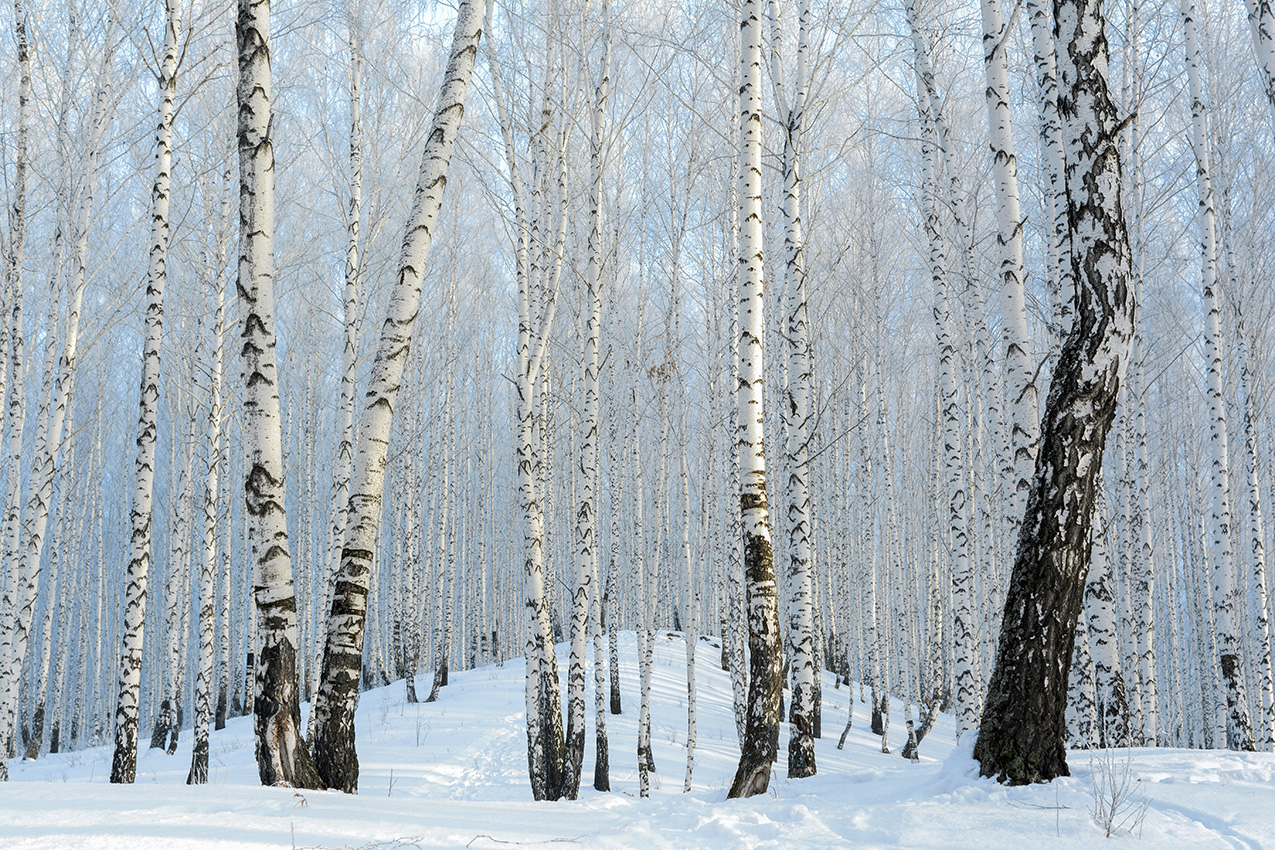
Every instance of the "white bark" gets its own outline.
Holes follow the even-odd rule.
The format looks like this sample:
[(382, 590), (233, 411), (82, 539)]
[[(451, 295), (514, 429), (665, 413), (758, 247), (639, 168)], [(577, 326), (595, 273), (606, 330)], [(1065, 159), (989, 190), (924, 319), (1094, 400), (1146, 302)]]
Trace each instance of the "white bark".
[(977, 728), (979, 691), (974, 670), (974, 654), (978, 648), (974, 624), (973, 576), (969, 556), (967, 503), (962, 466), (958, 393), (955, 371), (954, 325), (951, 313), (946, 244), (941, 232), (939, 214), (939, 169), (937, 160), (940, 140), (934, 117), (936, 89), (927, 44), (921, 29), (916, 0), (909, 0), (906, 7), (912, 35), (918, 81), (918, 105), (922, 126), (922, 158), (927, 187), (922, 196), (925, 226), (930, 248), (930, 270), (935, 292), (934, 315), (938, 337), (943, 457), (948, 513), (945, 536), (950, 539), (953, 562), (951, 569), (955, 690), (953, 708), (956, 714), (958, 734)]
[(574, 592), (570, 635), (571, 645), (568, 678), (568, 716), (566, 738), (566, 776), (564, 780), (564, 795), (571, 800), (578, 795), (584, 753), (585, 731), (585, 656), (591, 598), (598, 568), (598, 510), (597, 487), (599, 479), (598, 444), (599, 440), (602, 301), (601, 271), (603, 260), (601, 239), (604, 124), (609, 91), (611, 52), (610, 1), (604, 0), (603, 49), (600, 74), (595, 87), (590, 125), (590, 147), (589, 224), (585, 273), (585, 303), (588, 309), (582, 358), (583, 419), (577, 469), (580, 485), (580, 496), (576, 511), (575, 539), (576, 587)]
[(814, 596), (810, 446), (813, 435), (813, 386), (807, 287), (801, 211), (803, 139), (808, 88), (808, 37), (810, 10), (808, 0), (800, 3), (797, 53), (791, 99), (786, 102), (780, 47), (780, 26), (774, 2), (769, 3), (774, 45), (771, 53), (772, 73), (784, 142), (782, 167), (783, 187), (780, 216), (784, 232), (784, 264), (788, 379), (784, 412), (788, 474), (784, 483), (788, 526), (788, 638), (791, 651), (789, 662), (792, 678), (788, 777), (797, 779), (816, 774), (813, 740), (818, 673), (815, 667)]
[(1246, 0), (1247, 15), (1251, 31), (1259, 71), (1264, 89), (1275, 111), (1275, 11), (1270, 0)]
[(776, 589), (767, 498), (764, 429), (765, 338), (761, 151), (762, 135), (761, 86), (761, 1), (747, 0), (741, 15), (740, 90), (740, 135), (739, 205), (740, 213), (739, 278), (739, 350), (738, 449), (740, 457), (740, 490), (750, 669), (746, 727), (740, 761), (728, 796), (747, 797), (765, 793), (777, 754), (781, 688), (781, 650)]
[(238, 57), (238, 142), (240, 173), (240, 240), (237, 289), (241, 315), (242, 405), (241, 409), (244, 461), (244, 488), (257, 629), (253, 706), (258, 769), (262, 784), (317, 788), (319, 781), (307, 752), (300, 727), (298, 683), (298, 625), (285, 506), (285, 486), (278, 375), (275, 351), (274, 237), (274, 158), (271, 130), (270, 3), (240, 0), (236, 22)]
[(327, 620), (325, 649), (320, 684), (314, 707), (317, 716), (314, 749), (316, 766), (324, 784), (351, 793), (357, 789), (357, 758), (354, 751), (354, 712), (357, 702), (368, 594), (381, 516), (390, 432), (417, 316), (421, 309), (421, 287), (454, 146), (464, 112), (466, 94), (482, 28), (482, 8), (473, 0), (460, 4), (449, 59), (426, 144), (401, 249), (398, 274), (391, 296), (358, 426), (347, 519), (340, 567)]
[[(101, 61), (97, 71), (97, 85), (83, 155), (83, 179), (71, 224), (71, 247), (67, 310), (60, 352), (53, 367), (53, 353), (58, 350), (54, 334), (46, 340), (50, 357), (46, 376), (53, 378), (46, 412), (39, 419), (37, 449), (30, 474), (31, 486), (20, 548), (10, 566), (10, 584), (17, 592), (9, 598), (16, 604), (3, 606), (10, 612), (4, 635), (0, 636), (0, 716), (0, 741), (9, 741), (16, 713), (19, 677), (29, 638), (39, 583), (55, 475), (79, 344), (79, 324), (87, 278), (85, 266), (100, 154), (111, 111), (116, 103), (110, 95), (114, 53), (118, 45), (116, 8), (110, 8)], [(54, 306), (50, 315), (56, 315), (56, 288), (50, 301)], [(55, 262), (55, 282), (58, 278), (60, 262)], [(58, 122), (64, 136), (65, 120)]]
[(1024, 285), (1022, 218), (1019, 201), (1016, 157), (1014, 151), (1006, 51), (1009, 34), (1001, 13), (1000, 0), (981, 0), (987, 107), (997, 207), (997, 241), (1000, 252), (1000, 272), (1002, 291), (1002, 328), (1005, 350), (1005, 379), (1009, 405), (1013, 478), (1013, 490), (1008, 501), (1007, 539), (1016, 539), (1018, 525), (1034, 471), (1039, 432), (1038, 392), (1034, 381), (1026, 316)]
[(213, 274), (218, 282), (213, 326), (214, 352), (210, 373), (208, 420), (205, 436), (206, 455), (203, 481), (202, 518), (198, 588), (199, 620), (199, 644), (195, 694), (194, 740), (191, 766), (187, 780), (188, 784), (202, 784), (208, 781), (208, 739), (212, 708), (217, 551), (217, 515), (220, 474), (224, 461), (221, 423), (223, 418), (222, 399), (222, 376), (224, 356), (225, 296), (225, 277), (219, 265)]
[(1208, 109), (1204, 97), (1202, 77), (1204, 73), (1196, 28), (1197, 9), (1194, 0), (1182, 0), (1181, 5), (1186, 41), (1186, 59), (1192, 119), (1192, 146), (1195, 153), (1201, 239), (1202, 292), (1206, 314), (1203, 341), (1209, 411), (1211, 522), (1209, 530), (1209, 554), (1218, 658), (1227, 704), (1227, 742), (1230, 749), (1253, 750), (1253, 733), (1248, 709), (1234, 606), (1233, 563), (1231, 540), (1229, 461), (1221, 358), (1222, 338), (1220, 303), (1217, 291), (1217, 226), (1208, 141)]

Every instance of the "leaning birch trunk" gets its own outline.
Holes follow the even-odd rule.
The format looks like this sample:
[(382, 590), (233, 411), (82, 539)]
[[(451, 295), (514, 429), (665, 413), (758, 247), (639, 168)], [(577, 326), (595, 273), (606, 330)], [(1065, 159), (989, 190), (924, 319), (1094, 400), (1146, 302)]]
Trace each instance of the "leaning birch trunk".
[(167, 0), (166, 11), (165, 50), (159, 76), (160, 101), (156, 140), (156, 167), (152, 195), (152, 229), (149, 256), (146, 317), (139, 404), (129, 557), (125, 580), (125, 593), (115, 718), (115, 742), (111, 774), (112, 783), (131, 783), (135, 780), (140, 697), (140, 685), (147, 588), (150, 563), (152, 513), (164, 297), (170, 229), (169, 220), (173, 126), (178, 63), (179, 0)]
[[(604, 41), (601, 74), (596, 85), (590, 128), (590, 149), (589, 228), (585, 274), (585, 298), (588, 306), (582, 362), (584, 409), (578, 464), (580, 499), (576, 510), (575, 551), (577, 578), (573, 601), (570, 635), (571, 644), (568, 674), (568, 715), (565, 742), (566, 752), (563, 791), (566, 799), (575, 799), (578, 795), (585, 748), (586, 644), (588, 638), (590, 602), (597, 567), (598, 507), (597, 495), (600, 400), (600, 349), (602, 314), (601, 281), (602, 250), (601, 239), (601, 212), (603, 127), (609, 86), (611, 47), (610, 17), (611, 3), (604, 0)], [(598, 740), (600, 754), (605, 744), (605, 738)]]
[(1059, 46), (1060, 112), (1064, 127), (1072, 263), (1077, 285), (1075, 321), (1059, 357), (1047, 401), (1036, 473), (1021, 527), (996, 658), (974, 753), (984, 775), (1017, 784), (1045, 781), (1068, 773), (1064, 743), (1068, 672), (1089, 559), (1096, 485), (1132, 338), (1134, 312), (1130, 251), (1120, 196), (1122, 181), (1117, 138), (1119, 117), (1107, 87), (1108, 58), (1102, 0), (1055, 0), (1055, 34)]
[(929, 247), (929, 266), (935, 294), (934, 315), (939, 353), (941, 440), (948, 520), (944, 537), (950, 540), (953, 562), (951, 569), (955, 690), (954, 697), (958, 734), (977, 728), (979, 696), (972, 655), (979, 649), (973, 622), (974, 605), (973, 574), (970, 562), (967, 507), (961, 446), (954, 321), (952, 317), (950, 287), (947, 268), (947, 247), (940, 228), (939, 161), (939, 135), (934, 113), (939, 107), (927, 44), (921, 32), (916, 0), (910, 0), (906, 6), (913, 43), (918, 81), (918, 104), (922, 126), (922, 157), (927, 189), (922, 194), (923, 214)]
[[(46, 409), (39, 418), (36, 455), (30, 473), (31, 485), (19, 547), (8, 569), (12, 571), (5, 590), (14, 590), (5, 623), (5, 633), (0, 639), (0, 742), (7, 746), (15, 726), (21, 668), (27, 649), (37, 597), (59, 449), (61, 444), (78, 350), (80, 318), (87, 279), (86, 260), (100, 152), (114, 102), (110, 95), (118, 17), (111, 7), (92, 111), (89, 120), (81, 188), (71, 228), (71, 247), (67, 310), (60, 354), (55, 360), (52, 355), (58, 351), (55, 333), (46, 340), (50, 357), (46, 374), (51, 383)], [(56, 315), (57, 289), (51, 286), (51, 317)]]
[(806, 277), (801, 212), (801, 165), (807, 91), (807, 66), (809, 1), (800, 4), (796, 72), (791, 104), (782, 103), (783, 79), (779, 51), (779, 29), (774, 0), (769, 7), (776, 44), (772, 52), (772, 65), (779, 109), (783, 112), (783, 194), (780, 208), (784, 230), (785, 295), (787, 311), (788, 369), (787, 399), (784, 405), (788, 472), (785, 483), (789, 536), (788, 593), (788, 632), (791, 649), (792, 688), (789, 715), (788, 778), (803, 778), (816, 774), (813, 734), (816, 692), (813, 568), (811, 535), (810, 450), (812, 435), (812, 383)]
[[(361, 107), (362, 59), (355, 10), (349, 11), (350, 83), (350, 137), (349, 141), (350, 195), (347, 222), (347, 243), (343, 303), (344, 344), (342, 359), (341, 404), (338, 413), (339, 441), (334, 462), (331, 525), (324, 584), (324, 606), (321, 610), (315, 644), (316, 650), (321, 654), (326, 644), (326, 613), (330, 608), (336, 580), (340, 570), (342, 549), (349, 516), (350, 477), (353, 457), (354, 409), (357, 378), (358, 297), (362, 266), (360, 255), (360, 236), (362, 225), (362, 195), (363, 167)], [(315, 694), (320, 690), (322, 654), (313, 663)], [(311, 711), (307, 738), (314, 742), (318, 712)]]
[(199, 649), (195, 691), (194, 739), (191, 765), (187, 779), (187, 784), (204, 784), (208, 781), (209, 729), (212, 712), (212, 692), (213, 680), (217, 544), (217, 514), (220, 472), (223, 462), (221, 425), (222, 413), (222, 371), (224, 358), (225, 276), (219, 267), (214, 271), (219, 282), (213, 328), (215, 344), (210, 381), (209, 417), (205, 439), (207, 455), (204, 479), (203, 516), (198, 584), (199, 619)]
[(314, 707), (317, 717), (313, 747), (316, 766), (323, 785), (354, 794), (358, 781), (358, 762), (354, 744), (354, 712), (357, 702), (368, 594), (380, 522), (389, 439), (395, 406), (411, 344), (415, 321), (421, 307), (421, 283), (446, 182), (449, 163), (464, 112), (465, 97), (479, 42), (482, 17), (480, 6), (471, 0), (460, 4), (448, 63), (427, 142), (401, 251), (399, 272), (381, 334), (358, 430), (342, 561), (328, 617), (320, 686)]
[(262, 785), (314, 788), (322, 787), (302, 737), (298, 688), (298, 628), (286, 515), (280, 407), (275, 351), (274, 256), (274, 160), (271, 136), (270, 1), (239, 0), (236, 33), (238, 60), (238, 143), (240, 170), (240, 247), (237, 288), (242, 318), (242, 433), (245, 468), (244, 488), (257, 634), (253, 707), (257, 765)]
[(1231, 531), (1228, 439), (1221, 359), (1222, 337), (1220, 302), (1217, 292), (1217, 224), (1210, 170), (1208, 108), (1204, 100), (1202, 59), (1196, 29), (1197, 8), (1194, 0), (1181, 0), (1186, 44), (1186, 57), (1192, 121), (1192, 146), (1195, 155), (1199, 206), (1199, 224), (1202, 232), (1201, 247), (1202, 292), (1206, 316), (1202, 340), (1207, 378), (1206, 392), (1209, 410), (1211, 522), (1208, 532), (1215, 636), (1222, 683), (1225, 688), (1227, 712), (1226, 735), (1229, 749), (1250, 751), (1254, 748), (1253, 733), (1247, 702), (1235, 608)]
[(771, 769), (777, 756), (781, 690), (781, 653), (776, 590), (765, 479), (764, 420), (764, 276), (761, 186), (761, 0), (746, 0), (741, 17), (741, 46), (739, 211), (741, 227), (739, 261), (740, 292), (738, 441), (741, 467), (740, 490), (748, 626), (749, 678), (746, 727), (740, 759), (728, 796), (734, 798), (764, 794), (768, 787)]
[(1022, 222), (1009, 102), (1009, 86), (1006, 54), (1009, 31), (1002, 17), (1000, 0), (981, 0), (986, 86), (985, 93), (997, 204), (997, 242), (1000, 252), (1000, 271), (1002, 294), (1002, 327), (1005, 350), (1004, 366), (1011, 440), (1013, 488), (1006, 502), (1008, 513), (1006, 532), (1011, 540), (1015, 537), (1031, 482), (1039, 436), (1038, 394), (1033, 375), (1025, 307)]
[(1257, 62), (1263, 86), (1273, 110), (1275, 110), (1275, 12), (1271, 0), (1246, 0), (1247, 15), (1250, 26)]

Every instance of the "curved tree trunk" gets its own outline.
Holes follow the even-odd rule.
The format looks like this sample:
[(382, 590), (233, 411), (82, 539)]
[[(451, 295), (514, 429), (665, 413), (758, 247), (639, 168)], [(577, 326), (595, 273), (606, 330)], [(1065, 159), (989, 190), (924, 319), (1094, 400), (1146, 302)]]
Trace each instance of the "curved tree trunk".
[(320, 686), (315, 702), (314, 762), (324, 786), (353, 793), (357, 790), (358, 770), (354, 728), (369, 589), (380, 522), (389, 439), (395, 406), (411, 344), (413, 328), (421, 307), (421, 283), (446, 182), (449, 163), (464, 112), (465, 97), (480, 38), (482, 11), (477, 2), (463, 2), (459, 8), (448, 65), (423, 154), (417, 185), (401, 251), (399, 271), (380, 339), (358, 431), (344, 545), (327, 622)]
[(1075, 321), (1062, 350), (1048, 396), (1035, 477), (1025, 511), (1001, 629), (997, 655), (974, 753), (983, 774), (1016, 784), (1044, 781), (1068, 774), (1064, 740), (1068, 674), (1089, 559), (1096, 491), (1106, 438), (1114, 416), (1120, 381), (1131, 346), (1134, 311), (1130, 252), (1122, 206), (1117, 111), (1106, 84), (1108, 58), (1102, 0), (1055, 0), (1055, 37), (1059, 45), (1060, 113), (1063, 122), (1073, 272), (1077, 283)]

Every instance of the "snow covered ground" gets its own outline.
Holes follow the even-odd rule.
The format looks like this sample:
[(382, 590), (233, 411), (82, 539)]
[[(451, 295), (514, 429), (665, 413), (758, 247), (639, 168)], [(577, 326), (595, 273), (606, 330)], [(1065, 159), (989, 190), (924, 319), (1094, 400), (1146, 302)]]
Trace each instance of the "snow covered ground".
[[(843, 751), (836, 750), (849, 694), (824, 680), (824, 738), (816, 742), (819, 776), (790, 783), (785, 777), (786, 728), (769, 796), (747, 800), (724, 799), (737, 756), (728, 677), (717, 667), (718, 652), (705, 641), (698, 652), (699, 729), (693, 792), (682, 794), (686, 755), (685, 647), (679, 635), (657, 635), (653, 704), (653, 745), (660, 786), (648, 801), (639, 798), (635, 765), (637, 686), (635, 642), (631, 633), (621, 639), (623, 715), (609, 715), (612, 793), (592, 791), (592, 695), (584, 783), (579, 802), (531, 802), (526, 773), (522, 662), (455, 674), (435, 705), (406, 704), (402, 682), (363, 695), (356, 721), (361, 769), (359, 796), (258, 786), (250, 722), (240, 717), (212, 736), (209, 786), (187, 787), (191, 735), (171, 758), (154, 749), (141, 756), (134, 786), (110, 786), (110, 747), (44, 757), (34, 763), (10, 762), (11, 781), (0, 790), (0, 849), (13, 850), (220, 848), (564, 848), (834, 848), (1070, 848), (1107, 846), (1105, 832), (1091, 817), (1093, 780), (1105, 772), (1128, 773), (1134, 801), (1147, 803), (1141, 827), (1116, 834), (1112, 847), (1136, 841), (1153, 848), (1275, 848), (1275, 755), (1154, 749), (1070, 757), (1073, 776), (1043, 787), (1005, 788), (979, 777), (966, 748), (955, 749), (951, 717), (943, 717), (923, 746), (919, 766), (898, 757), (903, 741), (902, 704), (893, 706), (889, 756), (866, 728), (866, 706), (857, 702), (854, 728)], [(419, 692), (428, 691), (428, 677), (421, 676)]]

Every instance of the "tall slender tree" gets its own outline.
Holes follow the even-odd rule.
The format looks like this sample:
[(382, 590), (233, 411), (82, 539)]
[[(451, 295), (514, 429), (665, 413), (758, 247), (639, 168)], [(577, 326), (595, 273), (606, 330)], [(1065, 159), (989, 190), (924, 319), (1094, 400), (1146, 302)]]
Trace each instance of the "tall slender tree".
[(777, 755), (781, 693), (781, 649), (775, 576), (771, 543), (765, 473), (764, 422), (764, 279), (761, 153), (762, 133), (761, 86), (762, 0), (746, 0), (742, 7), (740, 29), (740, 120), (739, 207), (740, 229), (739, 256), (739, 352), (738, 449), (740, 457), (740, 501), (748, 630), (749, 672), (746, 724), (740, 759), (729, 793), (729, 797), (748, 797), (765, 793)]
[(345, 540), (328, 619), (320, 685), (314, 708), (317, 716), (313, 746), (316, 766), (324, 786), (354, 793), (358, 782), (358, 760), (354, 745), (354, 714), (357, 704), (368, 599), (380, 525), (389, 442), (395, 408), (411, 346), (414, 327), (422, 305), (422, 282), (446, 183), (450, 161), (465, 109), (465, 100), (482, 30), (482, 7), (472, 0), (460, 3), (448, 61), (427, 140), (400, 253), (399, 270), (381, 333), (357, 433)]
[(263, 784), (310, 788), (322, 787), (305, 743), (300, 725), (297, 612), (285, 506), (285, 489), (278, 375), (275, 351), (274, 236), (274, 159), (272, 138), (271, 11), (269, 0), (239, 0), (236, 20), (240, 224), (237, 291), (242, 319), (242, 430), (244, 457), (244, 487), (257, 633), (253, 709), (258, 771)]

